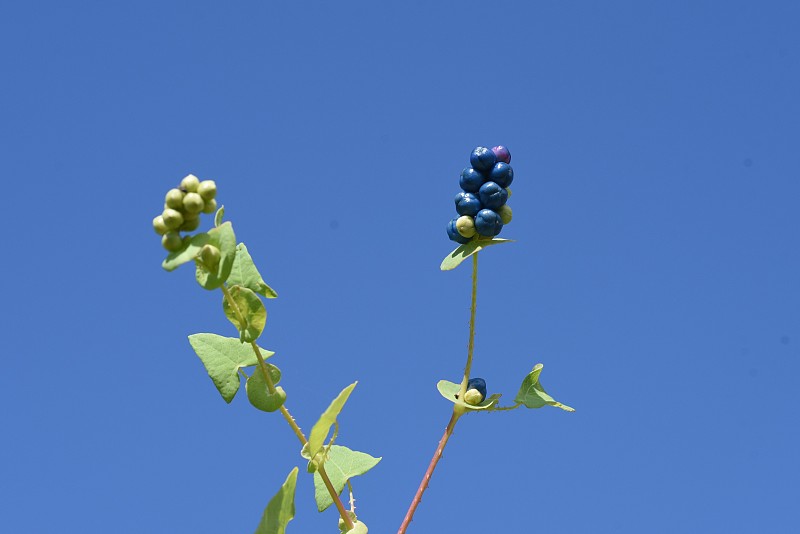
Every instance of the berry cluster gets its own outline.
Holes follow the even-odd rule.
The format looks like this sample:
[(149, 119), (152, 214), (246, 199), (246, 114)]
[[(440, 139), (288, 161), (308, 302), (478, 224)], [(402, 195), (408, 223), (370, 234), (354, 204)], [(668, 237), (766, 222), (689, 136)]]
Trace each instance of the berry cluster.
[(505, 204), (510, 194), (509, 187), (513, 179), (513, 170), (510, 165), (511, 155), (505, 146), (497, 146), (491, 149), (483, 147), (474, 148), (470, 156), (471, 166), (464, 169), (460, 176), (460, 184), (462, 191), (455, 196), (455, 206), (459, 217), (452, 219), (447, 225), (447, 234), (451, 240), (461, 244), (467, 243), (477, 236), (493, 237), (499, 234), (505, 224), (512, 220), (512, 209)]
[(195, 175), (187, 175), (180, 183), (179, 187), (169, 190), (166, 195), (163, 213), (153, 219), (153, 226), (156, 232), (162, 236), (162, 245), (168, 251), (173, 252), (181, 249), (183, 242), (180, 231), (189, 232), (196, 230), (199, 226), (201, 213), (214, 213), (218, 207), (215, 198), (217, 191), (215, 182), (211, 180), (200, 181)]

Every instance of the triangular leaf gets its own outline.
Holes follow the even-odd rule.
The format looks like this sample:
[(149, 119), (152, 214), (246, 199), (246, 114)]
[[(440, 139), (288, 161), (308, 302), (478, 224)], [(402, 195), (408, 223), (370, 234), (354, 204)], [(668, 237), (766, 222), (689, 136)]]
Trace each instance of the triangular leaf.
[(215, 227), (219, 227), (222, 223), (224, 215), (224, 205), (220, 206), (215, 215), (214, 221)]
[(513, 240), (497, 238), (478, 238), (471, 241), (458, 247), (449, 254), (441, 263), (440, 269), (444, 271), (451, 270), (456, 267), (467, 258), (489, 246), (505, 243), (513, 242)]
[(472, 410), (486, 410), (495, 406), (502, 395), (500, 394), (493, 394), (477, 405), (472, 405), (468, 404), (462, 400), (457, 398), (457, 396), (460, 390), (460, 385), (446, 380), (440, 380), (437, 384), (437, 389), (444, 398), (464, 408)]
[(342, 390), (323, 413), (314, 425), (311, 430), (308, 441), (308, 451), (313, 458), (322, 447), (329, 432), (331, 426), (335, 423), (338, 416), (357, 383), (357, 381)]
[(219, 288), (227, 279), (230, 273), (236, 253), (236, 239), (232, 226), (230, 222), (226, 222), (217, 227), (208, 231), (208, 244), (215, 246), (220, 250), (220, 259), (215, 271), (210, 271), (201, 263), (197, 261), (196, 272), (196, 278), (199, 284), (205, 289), (210, 290)]
[(294, 518), (295, 512), (294, 500), (298, 470), (296, 466), (289, 474), (286, 480), (279, 490), (271, 499), (265, 509), (255, 534), (285, 534), (287, 523)]
[[(325, 464), (325, 469), (333, 486), (339, 495), (350, 478), (364, 474), (374, 467), (382, 458), (376, 458), (366, 453), (355, 451), (343, 446), (331, 445)], [(320, 513), (333, 504), (333, 500), (318, 471), (314, 473), (315, 497), (318, 509)]]
[(229, 288), (230, 295), (235, 302), (245, 323), (240, 325), (239, 316), (231, 305), (227, 298), (223, 297), (223, 309), (226, 316), (229, 320), (240, 332), (240, 338), (242, 342), (251, 342), (256, 340), (260, 336), (264, 329), (267, 317), (267, 312), (261, 300), (252, 290), (236, 285)]
[(536, 364), (531, 372), (525, 378), (515, 398), (515, 402), (524, 405), (529, 408), (540, 408), (546, 405), (557, 407), (569, 412), (574, 412), (574, 409), (557, 401), (547, 394), (539, 382), (539, 376), (543, 368), (543, 364)]
[[(238, 374), (239, 369), (257, 364), (258, 361), (250, 345), (243, 345), (237, 338), (230, 338), (208, 333), (201, 333), (189, 335), (189, 342), (204, 365), (209, 375), (225, 401), (231, 403), (240, 386), (240, 378)], [(261, 352), (264, 358), (271, 357), (274, 353), (261, 348)]]
[(232, 269), (227, 281), (229, 285), (239, 285), (249, 289), (268, 298), (277, 298), (277, 293), (268, 285), (264, 281), (256, 267), (246, 247), (243, 243), (239, 243), (236, 248), (236, 254)]
[(199, 233), (185, 241), (182, 248), (174, 252), (170, 253), (162, 263), (162, 268), (170, 272), (183, 264), (193, 261), (198, 255), (203, 246), (209, 242), (209, 235), (206, 233)]

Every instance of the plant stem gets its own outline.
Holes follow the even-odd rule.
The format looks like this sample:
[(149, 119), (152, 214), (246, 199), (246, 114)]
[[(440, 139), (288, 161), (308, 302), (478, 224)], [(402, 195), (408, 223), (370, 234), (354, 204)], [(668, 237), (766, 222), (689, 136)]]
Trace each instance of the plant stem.
[[(456, 405), (450, 420), (418, 489), (397, 534), (405, 534), (415, 512), (421, 501), (422, 495), (427, 488), (435, 468), (451, 435), (459, 418), (467, 412), (463, 407)], [(471, 369), (474, 350), (475, 323), (477, 300), (478, 260), (478, 253), (474, 253), (472, 264), (472, 280), (469, 336), (467, 360), (465, 367), (463, 379), (459, 390), (458, 399), (463, 401), (467, 388)]]
[[(318, 471), (326, 487), (329, 492), (338, 511), (349, 531), (353, 529), (354, 525), (343, 504), (338, 494), (332, 484), (324, 468), (324, 465), (320, 465)], [(265, 361), (256, 342), (252, 340), (251, 345), (258, 360), (258, 365), (265, 379), (269, 392), (274, 393), (275, 387)], [(307, 445), (307, 439), (298, 425), (287, 409), (284, 404), (280, 407), (280, 411), (302, 445)], [(238, 305), (224, 284), (220, 286), (225, 298), (233, 311), (241, 327), (244, 328), (245, 320), (243, 315)]]
[(467, 360), (458, 398), (463, 400), (466, 392), (471, 370), (474, 348), (475, 326), (477, 291), (478, 269), (478, 253), (473, 254), (472, 271), (472, 289), (471, 298), (470, 325)]
[(453, 433), (455, 425), (463, 413), (454, 410), (449, 422), (419, 486), (410, 506), (397, 534), (404, 534), (413, 518), (415, 512), (421, 501), (423, 493), (427, 488), (435, 468), (442, 456), (445, 447), (450, 437)]

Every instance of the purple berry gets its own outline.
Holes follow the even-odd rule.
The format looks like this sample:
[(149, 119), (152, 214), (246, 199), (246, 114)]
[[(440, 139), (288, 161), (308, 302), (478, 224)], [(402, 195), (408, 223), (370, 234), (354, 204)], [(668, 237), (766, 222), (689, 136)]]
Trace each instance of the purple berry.
[(463, 236), (458, 232), (456, 225), (457, 219), (452, 219), (447, 226), (447, 234), (450, 240), (454, 241), (458, 243), (462, 244), (469, 243), (470, 239)]
[(490, 175), (490, 180), (495, 182), (502, 187), (505, 188), (509, 187), (513, 180), (514, 175), (512, 167), (507, 163), (503, 162), (499, 162), (494, 165)]
[(493, 182), (487, 182), (481, 186), (478, 195), (482, 207), (492, 210), (496, 210), (506, 203), (508, 195), (507, 191), (497, 183)]
[(482, 174), (471, 167), (466, 167), (461, 173), (459, 182), (462, 189), (467, 192), (473, 193), (477, 193), (479, 189), (487, 179)]
[(474, 193), (461, 192), (456, 195), (455, 200), (456, 210), (459, 215), (464, 215), (475, 216), (482, 208), (481, 202)]
[(492, 168), (496, 162), (496, 156), (492, 151), (485, 147), (477, 147), (472, 152), (470, 156), (470, 161), (471, 165), (475, 170), (488, 175)]
[(484, 209), (479, 211), (475, 218), (475, 224), (478, 235), (479, 234), (486, 237), (493, 237), (499, 234), (502, 229), (503, 225), (501, 218), (497, 213), (489, 209)]
[(497, 161), (502, 162), (509, 164), (511, 160), (511, 155), (509, 151), (506, 147), (500, 145), (492, 148), (492, 152), (495, 154)]

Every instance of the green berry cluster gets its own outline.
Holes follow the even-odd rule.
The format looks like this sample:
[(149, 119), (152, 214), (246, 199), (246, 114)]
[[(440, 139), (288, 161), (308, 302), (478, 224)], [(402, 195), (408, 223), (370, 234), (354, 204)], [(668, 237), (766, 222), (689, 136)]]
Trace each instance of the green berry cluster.
[(184, 241), (179, 232), (192, 232), (199, 227), (201, 213), (211, 214), (217, 210), (217, 204), (215, 199), (217, 191), (215, 182), (211, 180), (200, 181), (196, 176), (190, 174), (181, 180), (180, 185), (176, 188), (170, 189), (166, 194), (163, 212), (152, 220), (155, 232), (162, 236), (162, 245), (168, 251), (173, 252), (181, 249)]

